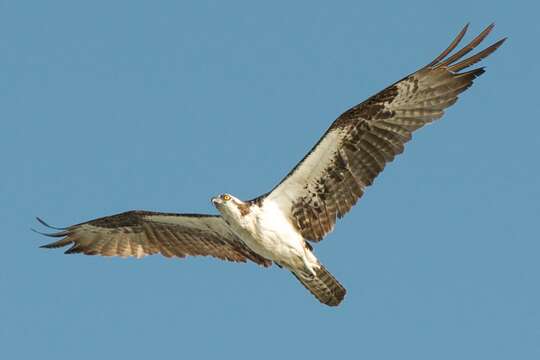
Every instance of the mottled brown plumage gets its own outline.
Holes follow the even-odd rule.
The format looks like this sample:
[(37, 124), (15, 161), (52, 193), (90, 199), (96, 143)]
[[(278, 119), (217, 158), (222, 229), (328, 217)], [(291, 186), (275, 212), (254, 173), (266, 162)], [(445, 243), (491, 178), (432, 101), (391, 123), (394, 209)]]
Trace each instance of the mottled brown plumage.
[[(244, 262), (250, 260), (260, 265), (271, 266), (271, 261), (263, 258), (249, 249), (228, 227), (220, 216), (192, 214), (180, 214), (143, 211), (130, 211), (119, 214), (96, 219), (91, 221), (71, 226), (51, 234), (44, 234), (53, 237), (62, 237), (61, 240), (42, 246), (46, 248), (55, 248), (72, 245), (65, 254), (79, 253), (108, 256), (137, 257), (159, 253), (167, 257), (210, 256), (225, 260), (237, 262)], [(43, 224), (47, 226), (42, 220), (38, 219)]]
[[(372, 184), (375, 178), (394, 157), (403, 152), (405, 143), (409, 141), (414, 131), (442, 116), (445, 109), (456, 102), (459, 94), (472, 85), (474, 79), (484, 73), (484, 68), (479, 68), (464, 72), (458, 72), (484, 58), (496, 50), (506, 39), (500, 40), (477, 54), (458, 62), (464, 56), (481, 43), (493, 28), (493, 23), (468, 44), (453, 55), (447, 57), (456, 47), (465, 34), (468, 25), (464, 27), (448, 48), (426, 66), (390, 86), (339, 116), (318, 143), (308, 154), (267, 197), (279, 203), (283, 211), (289, 211), (292, 221), (305, 238), (314, 241), (319, 241), (333, 229), (337, 218), (344, 216), (363, 194), (366, 187)], [(331, 138), (333, 143), (324, 143)]]
[(316, 270), (316, 275), (311, 277), (307, 277), (300, 274), (292, 273), (302, 284), (305, 288), (311, 292), (320, 302), (329, 306), (338, 306), (344, 298), (346, 293), (346, 289), (333, 277), (331, 273), (327, 271), (325, 267), (321, 265), (321, 267)]

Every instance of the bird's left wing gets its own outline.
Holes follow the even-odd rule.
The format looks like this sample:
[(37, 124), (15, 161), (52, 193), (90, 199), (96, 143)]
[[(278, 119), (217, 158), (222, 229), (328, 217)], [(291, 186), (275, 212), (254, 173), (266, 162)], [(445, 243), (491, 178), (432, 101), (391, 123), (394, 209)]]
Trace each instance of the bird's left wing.
[(414, 131), (442, 116), (445, 109), (455, 103), (459, 94), (472, 85), (473, 80), (484, 72), (483, 67), (464, 72), (462, 70), (476, 63), (496, 50), (505, 39), (499, 41), (470, 57), (460, 60), (486, 37), (493, 27), (493, 23), (463, 48), (452, 55), (448, 56), (457, 46), (467, 30), (466, 25), (448, 48), (429, 64), (416, 72), (393, 84), (367, 100), (343, 113), (331, 126), (315, 146), (297, 166), (270, 193), (252, 201), (271, 201), (277, 204), (306, 239), (319, 242), (333, 227), (337, 219), (345, 215), (362, 195), (365, 187), (371, 185), (375, 178), (394, 157), (403, 152), (405, 143), (410, 140)]
[[(95, 255), (129, 257), (141, 257), (152, 254), (159, 253), (167, 257), (210, 256), (225, 260), (237, 262), (245, 262), (249, 260), (264, 266), (270, 266), (271, 262), (250, 250), (228, 227), (225, 222), (220, 216), (195, 214), (180, 214), (143, 211), (130, 211), (93, 220), (64, 228), (53, 228), (59, 231), (53, 233), (41, 234), (62, 239), (42, 246), (46, 248), (55, 248), (72, 245), (65, 253), (83, 253), (89, 255)], [(42, 220), (37, 218), (43, 225), (52, 228)]]

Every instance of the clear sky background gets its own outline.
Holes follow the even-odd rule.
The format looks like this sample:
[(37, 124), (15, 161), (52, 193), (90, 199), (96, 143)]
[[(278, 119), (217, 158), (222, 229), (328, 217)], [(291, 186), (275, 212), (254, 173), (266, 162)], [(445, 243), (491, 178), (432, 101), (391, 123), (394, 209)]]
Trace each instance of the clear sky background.
[[(480, 2), (460, 0), (438, 4), (432, 1), (296, 1), (153, 1), (0, 1), (0, 160), (0, 217), (3, 221), (0, 260), (0, 358), (5, 359), (209, 358), (268, 359), (306, 358), (411, 359), (540, 359), (539, 167), (540, 123), (538, 107), (539, 7), (531, 2)], [(498, 23), (486, 46), (507, 35), (510, 41), (486, 61), (487, 71), (440, 122), (419, 131), (402, 156), (392, 163), (329, 237), (315, 246), (317, 255), (349, 290), (341, 307), (331, 309), (318, 303), (287, 271), (201, 258), (175, 260), (154, 256), (139, 261), (64, 254), (37, 248), (49, 240), (30, 231), (39, 215), (54, 225), (63, 226), (132, 209), (214, 213), (209, 197), (227, 191), (247, 200), (270, 189), (295, 165), (341, 112), (428, 62), (444, 49), (466, 22), (471, 22), (469, 40), (492, 21)]]

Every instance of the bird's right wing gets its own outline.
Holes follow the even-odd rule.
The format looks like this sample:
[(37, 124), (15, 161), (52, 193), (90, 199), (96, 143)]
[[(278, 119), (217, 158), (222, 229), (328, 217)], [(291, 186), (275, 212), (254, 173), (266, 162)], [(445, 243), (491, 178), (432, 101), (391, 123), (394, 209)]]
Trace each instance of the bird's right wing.
[[(72, 245), (65, 253), (83, 253), (89, 255), (117, 256), (126, 257), (134, 256), (138, 258), (151, 254), (160, 253), (166, 257), (211, 256), (228, 261), (243, 262), (250, 260), (260, 265), (270, 266), (271, 262), (250, 250), (229, 228), (221, 216), (194, 214), (180, 214), (143, 211), (130, 211), (93, 220), (64, 228), (53, 228), (59, 231), (53, 233), (41, 234), (62, 239), (42, 246), (46, 248), (55, 248)], [(43, 225), (52, 228), (42, 220), (37, 218)]]

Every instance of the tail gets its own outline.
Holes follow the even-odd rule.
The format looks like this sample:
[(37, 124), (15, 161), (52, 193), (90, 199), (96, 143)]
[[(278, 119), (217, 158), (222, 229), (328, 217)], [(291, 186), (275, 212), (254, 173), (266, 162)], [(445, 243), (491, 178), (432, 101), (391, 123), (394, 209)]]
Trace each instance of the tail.
[(315, 276), (308, 276), (304, 273), (299, 273), (291, 272), (320, 302), (329, 306), (338, 306), (343, 299), (346, 293), (346, 289), (333, 277), (331, 273), (326, 270), (324, 266), (320, 265), (320, 268), (315, 270), (316, 274)]

